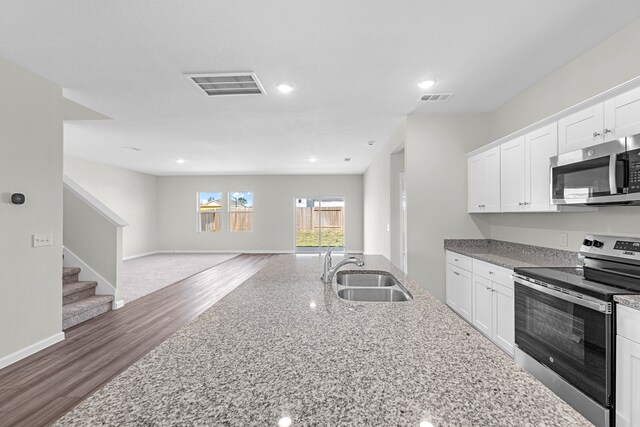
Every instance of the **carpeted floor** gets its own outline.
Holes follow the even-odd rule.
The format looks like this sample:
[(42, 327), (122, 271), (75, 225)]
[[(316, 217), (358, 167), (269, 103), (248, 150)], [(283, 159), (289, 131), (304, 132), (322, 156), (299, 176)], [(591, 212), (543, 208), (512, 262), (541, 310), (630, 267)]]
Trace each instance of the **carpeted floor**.
[(191, 276), (235, 257), (240, 254), (156, 254), (129, 260), (123, 262), (122, 281), (122, 299), (127, 303)]

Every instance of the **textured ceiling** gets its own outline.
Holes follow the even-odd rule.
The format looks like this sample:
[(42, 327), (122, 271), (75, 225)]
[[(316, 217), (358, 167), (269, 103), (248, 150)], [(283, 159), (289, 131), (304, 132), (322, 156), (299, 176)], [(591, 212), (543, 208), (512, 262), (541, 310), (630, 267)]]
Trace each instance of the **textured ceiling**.
[[(66, 97), (114, 119), (65, 123), (65, 152), (70, 155), (158, 175), (184, 174), (315, 173), (363, 173), (381, 144), (401, 125), (410, 112), (490, 112), (559, 67), (640, 17), (640, 2), (633, 0), (606, 2), (599, 0), (406, 0), (402, 1), (342, 0), (314, 1), (305, 0), (251, 1), (56, 0), (52, 1), (0, 1), (0, 56), (25, 67), (63, 86)], [(206, 98), (183, 73), (229, 72), (250, 71), (257, 73), (268, 95)], [(432, 91), (455, 93), (447, 102), (420, 104), (417, 82), (427, 75), (439, 80)], [(277, 92), (275, 84), (284, 81), (293, 82), (298, 90), (286, 96)], [(140, 147), (140, 152), (118, 149), (124, 146)], [(370, 148), (369, 139), (381, 142)], [(186, 159), (184, 164), (176, 164), (177, 157)]]

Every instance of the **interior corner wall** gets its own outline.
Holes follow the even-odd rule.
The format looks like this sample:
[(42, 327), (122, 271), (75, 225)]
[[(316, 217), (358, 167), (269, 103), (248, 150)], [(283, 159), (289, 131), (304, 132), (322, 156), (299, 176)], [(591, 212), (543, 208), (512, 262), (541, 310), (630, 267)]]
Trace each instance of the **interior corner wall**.
[[(492, 138), (496, 139), (522, 128), (640, 75), (640, 57), (637, 53), (640, 42), (640, 19), (625, 28), (548, 76), (492, 113)], [(601, 207), (598, 212), (586, 213), (493, 214), (475, 214), (488, 222), (490, 226), (490, 238), (577, 251), (586, 232), (640, 237), (637, 218), (640, 214), (640, 207)], [(560, 246), (560, 233), (568, 233), (568, 247)]]
[[(363, 251), (363, 175), (262, 175), (246, 176), (240, 175), (215, 176), (166, 176), (158, 178), (159, 247), (164, 251), (257, 252), (293, 252), (295, 244), (295, 197), (345, 197), (345, 245), (347, 250), (358, 252)], [(223, 216), (221, 230), (215, 233), (198, 231), (197, 212), (197, 192), (222, 192), (225, 206), (228, 192), (247, 191), (253, 192), (254, 207), (252, 232), (230, 232), (228, 226), (228, 218)]]
[[(0, 259), (2, 263), (0, 270), (0, 360), (21, 351), (35, 347), (56, 337), (61, 338), (62, 316), (62, 158), (63, 145), (62, 130), (62, 91), (60, 87), (3, 59), (0, 59)], [(34, 233), (52, 234), (52, 246), (32, 248), (32, 237)], [(27, 199), (23, 205), (11, 204), (11, 193), (23, 193)]]
[(400, 233), (391, 223), (390, 215), (391, 211), (391, 163), (390, 156), (400, 146), (404, 144), (406, 137), (406, 125), (404, 121), (389, 140), (383, 145), (363, 176), (364, 208), (364, 253), (369, 254), (380, 254), (391, 260), (391, 234)]
[(64, 173), (121, 217), (130, 225), (123, 227), (123, 257), (125, 258), (154, 252), (158, 250), (158, 202), (157, 198), (158, 188), (158, 177), (81, 159), (64, 156)]
[(403, 264), (402, 259), (402, 213), (400, 205), (401, 201), (400, 182), (400, 173), (404, 173), (404, 147), (398, 151), (391, 153), (390, 158), (390, 237), (390, 259), (392, 263), (402, 269)]
[(467, 164), (466, 153), (489, 142), (490, 123), (488, 114), (412, 114), (407, 117), (407, 137), (405, 149), (405, 187), (407, 195), (407, 232), (408, 274), (439, 300), (445, 301), (445, 264), (444, 239), (455, 238), (482, 238), (488, 236), (489, 228), (482, 217), (467, 214)]

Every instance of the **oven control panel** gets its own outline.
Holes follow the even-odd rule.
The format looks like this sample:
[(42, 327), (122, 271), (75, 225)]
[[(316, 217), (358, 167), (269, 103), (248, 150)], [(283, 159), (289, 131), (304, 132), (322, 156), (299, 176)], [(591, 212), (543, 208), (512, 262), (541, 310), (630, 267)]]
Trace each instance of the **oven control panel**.
[(640, 238), (635, 238), (615, 236), (595, 235), (586, 235), (582, 243), (580, 250), (581, 254), (588, 257), (600, 255), (625, 259), (631, 259), (640, 261)]

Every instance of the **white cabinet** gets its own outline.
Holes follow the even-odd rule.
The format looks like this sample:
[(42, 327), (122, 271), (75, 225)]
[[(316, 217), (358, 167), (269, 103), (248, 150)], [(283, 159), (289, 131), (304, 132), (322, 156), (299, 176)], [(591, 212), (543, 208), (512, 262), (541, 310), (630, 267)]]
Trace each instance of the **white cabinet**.
[(473, 325), (512, 357), (514, 352), (515, 328), (513, 285), (511, 270), (473, 259)]
[(640, 133), (640, 88), (635, 89), (614, 97), (603, 102), (574, 113), (559, 120), (558, 125), (559, 154), (576, 150)]
[(618, 332), (616, 343), (616, 427), (640, 427), (640, 311), (618, 305), (618, 322), (617, 326)]
[(502, 144), (501, 147), (501, 212), (517, 212), (525, 210), (525, 146), (524, 135), (514, 140)]
[(501, 145), (501, 212), (541, 212), (557, 210), (557, 206), (550, 203), (550, 157), (557, 155), (557, 123), (552, 123)]
[[(472, 321), (472, 275), (471, 271), (472, 262), (470, 258), (447, 251), (446, 278), (446, 303), (463, 318), (470, 322)], [(468, 270), (464, 268), (468, 266)]]
[(603, 130), (605, 142), (640, 133), (640, 88), (635, 89), (605, 101), (604, 106), (604, 128)]
[(557, 211), (558, 206), (551, 204), (550, 195), (550, 158), (556, 156), (558, 152), (557, 122), (550, 124), (525, 135), (525, 206), (527, 211), (532, 212)]
[(485, 212), (500, 212), (500, 147), (495, 147), (469, 158), (468, 161), (468, 213)]
[(604, 116), (604, 104), (600, 103), (560, 119), (558, 122), (558, 134), (559, 152), (560, 154), (573, 151), (605, 142), (603, 136)]

